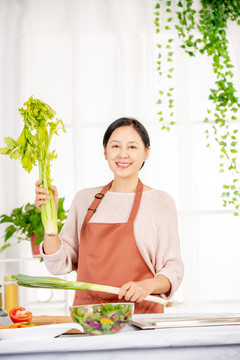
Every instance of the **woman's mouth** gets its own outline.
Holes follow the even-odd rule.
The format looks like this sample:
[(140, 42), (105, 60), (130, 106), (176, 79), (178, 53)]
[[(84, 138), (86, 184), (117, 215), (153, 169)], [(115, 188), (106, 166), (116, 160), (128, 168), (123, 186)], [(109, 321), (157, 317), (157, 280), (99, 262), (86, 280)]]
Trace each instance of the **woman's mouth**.
[(116, 162), (116, 165), (120, 168), (124, 168), (124, 169), (129, 167), (131, 164), (132, 163), (122, 162)]

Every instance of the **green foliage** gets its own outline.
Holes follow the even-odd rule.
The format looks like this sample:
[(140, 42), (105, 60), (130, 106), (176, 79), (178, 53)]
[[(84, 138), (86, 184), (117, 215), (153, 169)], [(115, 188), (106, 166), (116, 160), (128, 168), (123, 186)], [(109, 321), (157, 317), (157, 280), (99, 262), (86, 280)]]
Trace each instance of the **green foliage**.
[[(240, 106), (240, 102), (237, 96), (237, 92), (232, 81), (233, 76), (231, 60), (229, 55), (226, 31), (228, 20), (237, 21), (238, 25), (240, 24), (240, 0), (227, 0), (223, 1), (219, 0), (201, 0), (202, 7), (197, 14), (194, 8), (194, 1), (190, 0), (181, 0), (177, 5), (180, 10), (176, 12), (179, 24), (175, 26), (178, 32), (179, 37), (183, 43), (181, 46), (190, 57), (195, 56), (197, 53), (202, 54), (207, 54), (212, 60), (212, 66), (216, 79), (214, 88), (210, 89), (209, 99), (212, 103), (213, 111), (207, 110), (207, 117), (202, 121), (207, 125), (206, 136), (207, 139), (212, 139), (217, 145), (219, 150), (220, 166), (220, 172), (225, 174), (222, 197), (223, 198), (223, 206), (229, 206), (235, 209), (234, 215), (239, 215), (240, 195), (239, 173), (237, 166), (238, 145), (239, 137), (239, 130), (234, 127), (234, 122), (237, 118)], [(162, 1), (158, 0), (155, 7), (160, 9)], [(169, 130), (169, 127), (164, 125), (162, 128)], [(225, 186), (228, 186), (229, 191), (225, 192)], [(162, 113), (159, 121), (163, 121)], [(206, 146), (210, 148), (210, 141)], [(158, 57), (161, 58), (161, 52)], [(198, 32), (194, 31), (198, 28)]]
[(6, 148), (0, 148), (0, 154), (5, 155), (9, 155), (12, 160), (20, 159), (22, 167), (29, 173), (38, 162), (39, 172), (39, 178), (42, 182), (41, 186), (49, 190), (49, 195), (52, 197), (49, 203), (41, 207), (41, 214), (43, 223), (47, 234), (56, 234), (57, 230), (57, 216), (52, 191), (50, 187), (52, 179), (51, 179), (50, 174), (51, 164), (52, 160), (57, 158), (56, 150), (50, 151), (50, 145), (53, 134), (58, 135), (59, 130), (66, 132), (64, 125), (61, 119), (55, 118), (55, 111), (47, 104), (37, 99), (30, 97), (28, 101), (24, 103), (24, 107), (19, 109), (20, 114), (24, 123), (23, 129), (17, 141), (9, 137), (4, 138)]
[[(0, 248), (0, 253), (12, 245), (9, 241), (12, 237), (16, 238), (18, 243), (23, 240), (30, 240), (30, 236), (34, 233), (37, 237), (35, 244), (36, 245), (40, 244), (43, 240), (44, 234), (44, 229), (43, 224), (41, 220), (41, 215), (40, 211), (36, 208), (34, 204), (27, 203), (24, 207), (24, 205), (19, 208), (13, 209), (10, 215), (4, 214), (0, 216), (0, 224), (10, 224), (5, 230), (3, 237), (4, 244)], [(64, 203), (65, 197), (60, 198), (58, 203), (57, 220), (58, 231), (59, 233), (67, 217), (68, 210), (64, 210)]]
[[(172, 83), (174, 68), (171, 63), (173, 60), (174, 53), (173, 48), (174, 44), (173, 42), (174, 38), (169, 38), (166, 44), (163, 39), (161, 35), (164, 30), (167, 30), (170, 34), (172, 31), (172, 22), (173, 18), (171, 14), (172, 12), (171, 7), (172, 1), (165, 1), (165, 7), (160, 7), (161, 0), (156, 1), (155, 10), (154, 14), (156, 15), (154, 22), (156, 29), (156, 34), (158, 34), (158, 38), (157, 45), (158, 48), (157, 71), (160, 83), (159, 95), (159, 99), (157, 99), (157, 104), (160, 105), (161, 109), (162, 110), (166, 103), (169, 110), (170, 110), (168, 115), (170, 118), (174, 115), (173, 106), (173, 99), (170, 99), (173, 95), (174, 88)], [(175, 123), (171, 120), (167, 125), (163, 125), (162, 129), (170, 130), (170, 126)], [(161, 13), (166, 16), (167, 25), (164, 24), (163, 20), (160, 20)], [(164, 90), (163, 90), (166, 77), (168, 80), (169, 88)], [(160, 116), (159, 119), (160, 122), (164, 120), (163, 116)], [(167, 63), (163, 65), (163, 59), (167, 59)], [(162, 111), (157, 114), (162, 115)]]

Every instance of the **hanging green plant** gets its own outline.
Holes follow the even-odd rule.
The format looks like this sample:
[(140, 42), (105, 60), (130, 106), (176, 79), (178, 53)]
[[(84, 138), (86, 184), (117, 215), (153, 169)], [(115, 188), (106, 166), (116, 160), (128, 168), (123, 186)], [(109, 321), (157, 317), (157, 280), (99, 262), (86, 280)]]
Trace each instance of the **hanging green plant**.
[(174, 106), (173, 93), (174, 89), (173, 82), (173, 77), (174, 67), (172, 66), (174, 53), (173, 46), (174, 39), (171, 37), (166, 40), (162, 33), (166, 30), (170, 34), (172, 34), (172, 27), (171, 25), (173, 20), (171, 6), (173, 1), (166, 1), (165, 5), (163, 12), (161, 12), (160, 1), (158, 0), (155, 6), (155, 18), (154, 22), (156, 27), (156, 34), (159, 34), (157, 44), (158, 49), (157, 62), (157, 70), (160, 82), (159, 95), (157, 102), (159, 108), (158, 113), (159, 117), (159, 121), (164, 121), (163, 113), (167, 114), (168, 118), (172, 120), (167, 123), (162, 124), (162, 129), (170, 130), (170, 126), (174, 125), (175, 123), (173, 120), (174, 112), (173, 110)]
[[(210, 89), (209, 100), (212, 102), (211, 109), (207, 109), (207, 115), (203, 121), (208, 126), (205, 132), (208, 140), (213, 139), (219, 148), (220, 168), (220, 172), (225, 174), (222, 196), (223, 200), (223, 206), (231, 206), (234, 210), (234, 215), (239, 215), (240, 197), (239, 161), (238, 156), (239, 130), (236, 125), (237, 115), (240, 107), (240, 103), (232, 80), (233, 78), (232, 65), (228, 49), (228, 41), (226, 32), (228, 20), (236, 21), (240, 24), (240, 0), (227, 0), (223, 1), (217, 0), (200, 0), (202, 7), (198, 12), (194, 9), (192, 0), (182, 0), (177, 3), (179, 11), (176, 12), (179, 24), (176, 27), (179, 37), (183, 43), (181, 47), (187, 52), (189, 56), (194, 56), (198, 53), (202, 54), (206, 54), (211, 57), (213, 70), (216, 77), (215, 87)], [(156, 6), (161, 3), (163, 1), (157, 1)], [(210, 147), (210, 140), (207, 146)]]

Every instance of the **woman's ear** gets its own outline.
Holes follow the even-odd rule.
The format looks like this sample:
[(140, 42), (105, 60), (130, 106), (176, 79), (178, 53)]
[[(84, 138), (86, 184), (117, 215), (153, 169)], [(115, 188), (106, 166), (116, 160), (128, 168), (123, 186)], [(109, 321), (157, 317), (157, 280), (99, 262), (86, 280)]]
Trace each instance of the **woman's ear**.
[(104, 149), (104, 156), (107, 161), (107, 155), (106, 146)]
[(149, 145), (146, 149), (145, 157), (145, 161), (148, 159), (150, 151), (150, 147)]

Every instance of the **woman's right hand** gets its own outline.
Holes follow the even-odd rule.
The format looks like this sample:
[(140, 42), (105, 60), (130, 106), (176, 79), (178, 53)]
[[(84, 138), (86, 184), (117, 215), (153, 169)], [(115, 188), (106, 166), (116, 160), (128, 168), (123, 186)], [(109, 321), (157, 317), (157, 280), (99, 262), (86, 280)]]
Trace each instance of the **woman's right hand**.
[[(35, 184), (35, 193), (36, 195), (34, 205), (35, 203), (36, 209), (37, 207), (40, 211), (41, 209), (41, 205), (44, 205), (48, 203), (51, 198), (49, 195), (49, 191), (47, 189), (40, 187), (40, 186), (42, 182), (41, 180), (37, 180)], [(53, 196), (56, 207), (57, 210), (58, 206), (58, 192), (56, 186), (51, 185), (51, 189), (53, 193)]]

